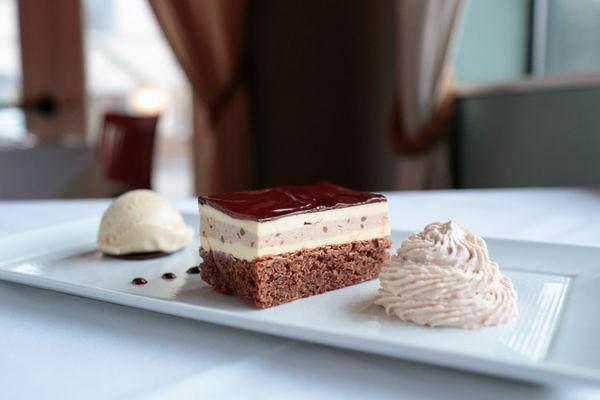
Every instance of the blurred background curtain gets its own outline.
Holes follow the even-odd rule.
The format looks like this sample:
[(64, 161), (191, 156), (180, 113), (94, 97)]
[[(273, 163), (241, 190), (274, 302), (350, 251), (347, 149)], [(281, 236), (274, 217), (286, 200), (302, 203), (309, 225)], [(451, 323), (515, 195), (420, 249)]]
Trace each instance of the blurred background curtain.
[(192, 86), (194, 99), (194, 122), (193, 143), (195, 186), (197, 194), (203, 194), (244, 189), (252, 186), (253, 170), (248, 107), (243, 40), (245, 26), (246, 0), (176, 0), (149, 0), (157, 19)]
[(20, 0), (18, 4), (21, 48), (22, 74), (22, 97), (21, 104), (25, 110), (27, 130), (36, 135), (40, 141), (51, 141), (66, 135), (81, 135), (82, 141), (85, 136), (85, 82), (81, 16), (81, 2), (77, 0)]
[(392, 144), (399, 157), (395, 167), (395, 189), (407, 189), (411, 190), (452, 187), (452, 178), (449, 142), (446, 134), (450, 128), (453, 101), (451, 72), (448, 67), (449, 56), (458, 21), (462, 0), (396, 0), (396, 90), (390, 129)]
[(335, 0), (304, 1), (290, 0), (262, 0), (249, 2), (249, 48), (252, 64), (252, 100), (254, 137), (257, 153), (256, 178), (257, 186), (264, 187), (288, 183), (303, 184), (324, 180), (328, 180), (350, 187), (371, 190), (388, 190), (393, 187), (392, 174), (396, 156), (391, 148), (388, 134), (391, 105), (394, 86), (395, 1)]

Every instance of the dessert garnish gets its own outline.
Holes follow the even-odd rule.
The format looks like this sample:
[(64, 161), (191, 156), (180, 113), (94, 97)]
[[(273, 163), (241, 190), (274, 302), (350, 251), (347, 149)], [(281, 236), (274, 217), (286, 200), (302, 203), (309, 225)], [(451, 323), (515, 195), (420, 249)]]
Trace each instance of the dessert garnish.
[(142, 259), (163, 256), (181, 249), (191, 242), (194, 232), (190, 226), (186, 225), (179, 211), (166, 199), (158, 193), (148, 190), (135, 190), (124, 194), (116, 199), (105, 212), (101, 221), (97, 240), (99, 248), (107, 255), (133, 259)]
[(490, 260), (487, 247), (483, 239), (475, 233), (456, 223), (450, 221), (446, 223), (437, 222), (427, 225), (423, 232), (411, 236), (403, 242), (396, 255), (386, 262), (380, 275), (381, 288), (376, 303), (384, 307), (387, 314), (415, 324), (434, 327), (441, 326), (470, 329), (503, 324), (516, 318), (517, 314), (517, 295), (509, 278), (502, 274), (497, 263)]
[(136, 277), (138, 278), (135, 278), (130, 282), (134, 285), (143, 285), (147, 283), (147, 280), (141, 277)]
[(188, 274), (200, 274), (200, 270), (199, 266), (193, 266), (195, 267), (191, 267), (185, 272)]

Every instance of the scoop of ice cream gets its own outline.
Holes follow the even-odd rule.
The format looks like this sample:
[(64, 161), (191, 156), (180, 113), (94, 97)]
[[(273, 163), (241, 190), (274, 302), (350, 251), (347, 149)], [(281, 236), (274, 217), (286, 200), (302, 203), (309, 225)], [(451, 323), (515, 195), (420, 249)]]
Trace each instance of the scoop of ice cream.
[(509, 279), (501, 273), (498, 264), (490, 260), (487, 247), (483, 239), (475, 233), (456, 223), (450, 221), (446, 223), (433, 223), (426, 226), (423, 232), (411, 236), (403, 242), (395, 257), (386, 263), (380, 275), (381, 288), (376, 303), (384, 307), (388, 314), (397, 316), (402, 320), (429, 326), (446, 326), (471, 329), (505, 323), (515, 318), (517, 314), (516, 293)]
[(121, 255), (133, 253), (160, 252), (174, 252), (186, 246), (192, 240), (194, 233), (193, 229), (184, 222), (181, 214), (169, 201), (159, 194), (150, 190), (135, 190), (124, 194), (117, 198), (104, 213), (101, 222), (97, 241), (100, 248), (104, 253), (115, 255)]

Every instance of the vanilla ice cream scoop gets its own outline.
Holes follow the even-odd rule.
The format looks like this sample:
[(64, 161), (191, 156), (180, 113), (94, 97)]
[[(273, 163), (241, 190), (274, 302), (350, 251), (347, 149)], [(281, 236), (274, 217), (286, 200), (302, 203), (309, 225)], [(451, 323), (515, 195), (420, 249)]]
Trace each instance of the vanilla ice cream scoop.
[(191, 242), (195, 231), (184, 222), (181, 214), (169, 201), (159, 194), (150, 190), (135, 190), (126, 193), (117, 198), (104, 213), (101, 222), (97, 241), (100, 249), (105, 253), (111, 255), (125, 255), (135, 253), (144, 253), (159, 252), (170, 253), (181, 249)]

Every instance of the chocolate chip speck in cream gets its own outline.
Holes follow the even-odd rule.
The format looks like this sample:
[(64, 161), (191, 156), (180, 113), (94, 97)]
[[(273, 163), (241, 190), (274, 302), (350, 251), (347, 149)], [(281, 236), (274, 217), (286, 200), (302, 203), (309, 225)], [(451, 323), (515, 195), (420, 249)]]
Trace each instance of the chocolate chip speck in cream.
[(456, 223), (450, 221), (446, 223), (437, 222), (427, 225), (423, 232), (411, 236), (403, 242), (397, 253), (385, 264), (380, 276), (381, 286), (376, 304), (383, 306), (388, 315), (397, 317), (404, 321), (432, 327), (443, 326), (467, 329), (477, 329), (484, 326), (493, 326), (503, 324), (517, 318), (517, 295), (510, 280), (502, 274), (497, 263), (490, 260), (487, 247), (483, 239), (475, 233)]

